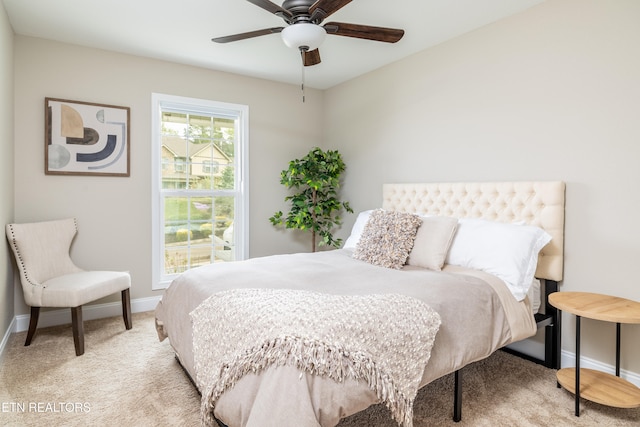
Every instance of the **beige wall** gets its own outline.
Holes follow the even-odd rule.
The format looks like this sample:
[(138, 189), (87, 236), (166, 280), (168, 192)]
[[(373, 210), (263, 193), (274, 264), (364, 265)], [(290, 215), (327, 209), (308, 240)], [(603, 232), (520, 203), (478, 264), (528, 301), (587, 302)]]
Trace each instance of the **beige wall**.
[[(550, 0), (523, 13), (465, 35), (325, 92), (325, 141), (341, 150), (348, 166), (345, 194), (356, 211), (380, 206), (382, 182), (430, 182), (514, 180), (562, 180), (567, 182), (566, 202), (565, 277), (561, 290), (600, 292), (640, 300), (640, 286), (635, 275), (640, 253), (640, 232), (636, 225), (640, 202), (640, 54), (640, 3), (636, 0)], [(583, 355), (614, 365), (615, 326), (586, 320), (583, 324)], [(640, 326), (623, 327), (622, 368), (640, 373)], [(574, 350), (574, 318), (565, 315), (563, 349)]]
[[(302, 105), (299, 87), (125, 55), (21, 36), (15, 36), (15, 103), (16, 125), (15, 148), (15, 218), (18, 222), (51, 219), (72, 216), (78, 217), (79, 231), (73, 246), (72, 255), (80, 266), (89, 269), (111, 269), (130, 270), (132, 277), (132, 299), (161, 294), (151, 291), (151, 96), (153, 92), (248, 105), (250, 118), (250, 256), (256, 256), (305, 249), (306, 243), (293, 241), (292, 234), (276, 231), (267, 220), (276, 210), (284, 208), (285, 189), (279, 185), (279, 175), (292, 157), (304, 155), (311, 146), (321, 144), (321, 130), (318, 118), (321, 114), (323, 92), (311, 90), (307, 92), (307, 102)], [(131, 107), (131, 176), (127, 178), (44, 175), (44, 169), (44, 97), (51, 97)], [(16, 314), (28, 313), (19, 289), (15, 300), (20, 302)]]
[[(4, 7), (0, 2), (0, 76), (3, 76), (0, 80), (0, 145), (2, 152), (0, 159), (0, 223), (4, 225), (13, 221), (14, 209), (14, 125), (13, 102), (14, 95), (13, 78), (13, 47), (14, 35), (6, 14)], [(0, 288), (0, 342), (9, 327), (14, 315), (14, 292), (12, 266), (12, 261), (9, 247), (5, 238), (3, 236), (0, 246), (0, 277), (2, 281)]]

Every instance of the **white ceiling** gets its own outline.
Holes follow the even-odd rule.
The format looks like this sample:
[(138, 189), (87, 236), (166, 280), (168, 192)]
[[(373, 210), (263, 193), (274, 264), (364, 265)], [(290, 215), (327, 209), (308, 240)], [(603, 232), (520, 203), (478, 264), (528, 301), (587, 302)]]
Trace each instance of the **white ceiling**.
[[(278, 33), (226, 44), (212, 43), (210, 38), (283, 25), (283, 20), (245, 0), (3, 0), (13, 29), (17, 34), (142, 56), (294, 84), (300, 84), (302, 70), (299, 52), (285, 47)], [(354, 0), (327, 20), (405, 29), (405, 35), (398, 43), (392, 44), (328, 35), (320, 50), (322, 61), (319, 65), (304, 68), (307, 87), (325, 89), (477, 28), (524, 10), (545, 0)], [(283, 1), (274, 0), (279, 6)]]

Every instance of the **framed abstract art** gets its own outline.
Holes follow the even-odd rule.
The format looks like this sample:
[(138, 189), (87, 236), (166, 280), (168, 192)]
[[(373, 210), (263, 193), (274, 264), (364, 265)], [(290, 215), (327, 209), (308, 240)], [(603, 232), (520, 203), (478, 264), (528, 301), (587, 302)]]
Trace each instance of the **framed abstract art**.
[(45, 175), (85, 175), (130, 177), (130, 133), (129, 129), (130, 109), (126, 107), (50, 98), (45, 98)]

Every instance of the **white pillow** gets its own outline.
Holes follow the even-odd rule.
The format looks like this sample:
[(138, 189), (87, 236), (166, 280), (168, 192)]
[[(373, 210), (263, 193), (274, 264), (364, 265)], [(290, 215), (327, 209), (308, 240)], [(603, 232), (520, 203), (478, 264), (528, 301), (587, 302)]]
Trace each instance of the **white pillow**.
[(460, 219), (445, 263), (484, 271), (494, 275), (503, 280), (509, 288), (516, 299), (520, 301), (524, 299), (533, 280), (537, 265), (539, 251), (551, 240), (551, 236), (539, 227), (524, 225), (517, 225), (478, 219)]
[(350, 235), (345, 242), (343, 246), (344, 249), (355, 249), (371, 213), (374, 211), (372, 210), (367, 210), (359, 213), (357, 218), (354, 224)]
[(444, 263), (454, 235), (458, 221), (456, 218), (441, 216), (421, 216), (422, 222), (415, 237), (414, 244), (406, 264), (422, 267), (433, 270), (440, 271)]

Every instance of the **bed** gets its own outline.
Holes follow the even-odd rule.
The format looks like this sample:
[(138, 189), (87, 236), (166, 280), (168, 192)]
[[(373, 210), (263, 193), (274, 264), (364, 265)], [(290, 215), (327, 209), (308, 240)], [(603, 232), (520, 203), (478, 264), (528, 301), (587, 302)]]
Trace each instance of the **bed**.
[[(177, 358), (202, 395), (203, 423), (211, 425), (245, 426), (260, 425), (334, 426), (343, 418), (382, 401), (400, 425), (412, 426), (412, 403), (417, 389), (446, 374), (459, 371), (466, 365), (486, 357), (506, 345), (535, 335), (539, 322), (532, 308), (530, 282), (535, 278), (557, 284), (563, 275), (564, 182), (496, 182), (492, 183), (442, 183), (384, 184), (382, 208), (361, 212), (344, 247), (337, 250), (272, 256), (196, 268), (182, 274), (166, 290), (156, 310), (156, 324), (160, 341), (168, 338)], [(402, 242), (411, 241), (407, 248), (394, 239), (391, 252), (378, 243), (381, 231), (371, 225), (382, 221), (388, 235), (390, 218), (401, 227)], [(278, 314), (265, 325), (255, 323), (271, 310)], [(454, 419), (460, 419), (460, 392), (457, 386)], [(389, 261), (388, 252), (409, 253), (399, 265), (396, 255)], [(532, 247), (524, 249), (512, 245), (521, 241)], [(427, 245), (422, 230), (429, 230)], [(421, 222), (416, 226), (415, 217), (418, 213)], [(409, 237), (402, 235), (413, 226)], [(449, 236), (452, 218), (456, 220)]]

